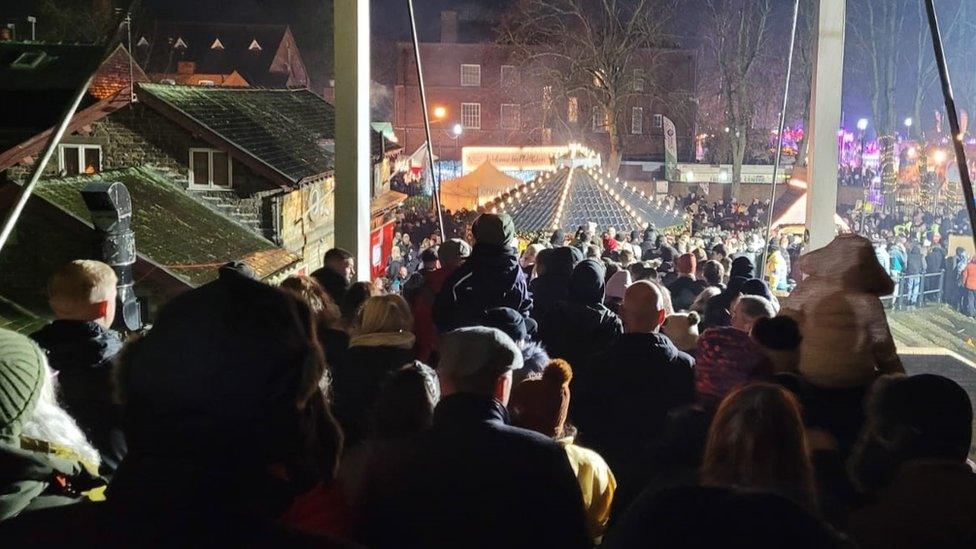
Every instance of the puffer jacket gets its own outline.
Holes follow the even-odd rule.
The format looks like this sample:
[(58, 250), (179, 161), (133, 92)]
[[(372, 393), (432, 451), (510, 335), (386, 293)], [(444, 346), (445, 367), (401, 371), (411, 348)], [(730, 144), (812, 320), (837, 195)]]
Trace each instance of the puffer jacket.
[(104, 486), (104, 481), (98, 477), (93, 466), (84, 464), (78, 457), (64, 449), (52, 444), (23, 437), (9, 438), (0, 441), (0, 523), (21, 514), (41, 509), (73, 504), (88, 499), (87, 492)]

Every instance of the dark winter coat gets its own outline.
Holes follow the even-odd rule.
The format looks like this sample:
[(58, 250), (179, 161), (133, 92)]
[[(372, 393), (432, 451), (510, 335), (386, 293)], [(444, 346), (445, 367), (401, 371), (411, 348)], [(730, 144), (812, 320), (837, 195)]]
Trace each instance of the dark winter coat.
[(906, 265), (904, 272), (905, 275), (917, 275), (925, 273), (925, 259), (922, 253), (921, 247), (918, 245), (914, 245), (908, 253)]
[(122, 348), (122, 340), (116, 332), (104, 329), (96, 323), (65, 320), (57, 320), (30, 335), (47, 354), (50, 366), (57, 372), (62, 405), (77, 422), (91, 443), (99, 452), (102, 462), (101, 472), (109, 476), (116, 470), (126, 453), (126, 442), (122, 430), (120, 407), (113, 400), (112, 361)]
[[(382, 387), (391, 374), (405, 365), (413, 361), (413, 337), (408, 335), (398, 346), (395, 341), (383, 341), (383, 337), (374, 337), (373, 341), (361, 345), (358, 338), (354, 338), (345, 356), (344, 361), (339, 367), (333, 367), (333, 413), (343, 428), (345, 436), (345, 446), (350, 447), (362, 440), (368, 433), (370, 412)], [(371, 336), (382, 336), (386, 334), (371, 334)], [(394, 337), (401, 334), (389, 334)]]
[(565, 452), (558, 443), (538, 433), (510, 426), (504, 405), (489, 397), (472, 394), (453, 394), (441, 400), (435, 411), (432, 429), (418, 440), (414, 451), (391, 456), (390, 470), (398, 473), (390, 481), (374, 486), (365, 495), (363, 541), (371, 547), (478, 548), (536, 548), (543, 547), (576, 548), (589, 547), (581, 493)]
[(311, 273), (312, 277), (319, 282), (336, 304), (341, 304), (350, 285), (349, 281), (343, 276), (326, 266), (325, 266)]
[(599, 261), (589, 259), (577, 265), (570, 278), (567, 293), (567, 299), (556, 303), (539, 322), (539, 337), (551, 357), (565, 359), (574, 367), (582, 367), (592, 354), (605, 350), (622, 332), (622, 324), (618, 316), (603, 304), (605, 281), (605, 269)]
[(478, 325), (482, 314), (486, 309), (498, 307), (509, 307), (528, 317), (534, 305), (526, 279), (519, 265), (516, 252), (513, 248), (480, 243), (475, 245), (469, 258), (445, 282), (435, 301), (433, 315), (434, 323), (442, 333), (461, 327)]
[(680, 276), (672, 282), (666, 287), (671, 293), (672, 303), (675, 311), (682, 311), (689, 310), (694, 301), (697, 297), (707, 286), (706, 282), (686, 276)]
[(695, 402), (693, 357), (678, 350), (667, 336), (656, 333), (632, 333), (621, 335), (607, 351), (593, 357), (585, 369), (577, 369), (573, 379), (570, 417), (579, 430), (581, 444), (598, 452), (605, 458), (622, 486), (637, 476), (641, 467), (647, 463), (655, 445), (663, 434), (668, 410)]
[(544, 316), (556, 302), (566, 299), (568, 294), (569, 280), (575, 266), (581, 261), (578, 249), (567, 246), (541, 251), (537, 262), (545, 261), (545, 273), (530, 282), (529, 288), (533, 299), (533, 306), (532, 315), (537, 321)]
[(712, 297), (708, 300), (702, 321), (699, 327), (701, 332), (709, 328), (716, 327), (725, 327), (731, 325), (731, 312), (732, 304), (737, 297), (742, 293), (742, 288), (747, 279), (739, 276), (735, 276), (730, 279), (728, 286), (719, 294)]
[[(74, 504), (86, 499), (81, 493), (105, 484), (103, 480), (92, 474), (77, 460), (49, 449), (45, 443), (19, 438), (0, 442), (0, 523), (22, 514), (48, 508)], [(24, 448), (36, 443), (37, 448)]]

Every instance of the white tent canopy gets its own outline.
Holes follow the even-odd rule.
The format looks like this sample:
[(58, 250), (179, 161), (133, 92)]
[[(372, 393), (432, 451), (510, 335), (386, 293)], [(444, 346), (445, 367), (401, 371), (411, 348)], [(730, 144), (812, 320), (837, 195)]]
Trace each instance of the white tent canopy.
[(507, 175), (488, 162), (484, 162), (477, 169), (466, 175), (443, 183), (441, 189), (442, 207), (454, 211), (461, 209), (473, 210), (523, 183), (521, 180)]

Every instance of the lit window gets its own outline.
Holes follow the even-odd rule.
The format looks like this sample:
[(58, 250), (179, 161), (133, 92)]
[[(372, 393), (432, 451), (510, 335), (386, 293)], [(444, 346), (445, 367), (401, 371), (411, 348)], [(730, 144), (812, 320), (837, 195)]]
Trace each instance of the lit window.
[(502, 86), (513, 86), (517, 85), (518, 77), (518, 71), (517, 67), (510, 65), (501, 65), (501, 82)]
[(232, 160), (225, 152), (213, 149), (191, 148), (189, 154), (189, 183), (192, 188), (202, 189), (227, 188), (232, 187)]
[(568, 110), (567, 115), (569, 123), (577, 123), (579, 116), (579, 111), (578, 98), (574, 97), (570, 97), (568, 100)]
[(634, 69), (634, 91), (641, 92), (645, 91), (645, 86), (644, 69)]
[(461, 103), (461, 120), (462, 126), (466, 129), (481, 129), (481, 103)]
[(59, 148), (59, 170), (63, 175), (70, 176), (82, 174), (89, 174), (101, 172), (101, 145), (62, 144)]
[(607, 132), (607, 125), (608, 119), (606, 111), (602, 106), (593, 106), (592, 122), (592, 132)]
[(481, 87), (481, 66), (477, 64), (461, 64), (461, 86), (468, 87)]
[(631, 122), (632, 134), (643, 134), (643, 107), (632, 107), (632, 117)]
[(520, 105), (516, 104), (501, 104), (501, 129), (515, 130), (520, 128)]

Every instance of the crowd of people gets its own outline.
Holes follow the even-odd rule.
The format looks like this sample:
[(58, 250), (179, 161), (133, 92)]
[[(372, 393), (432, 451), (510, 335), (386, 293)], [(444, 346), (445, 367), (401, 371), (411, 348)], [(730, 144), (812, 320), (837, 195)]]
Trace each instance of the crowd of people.
[(290, 277), (275, 287), (257, 280), (245, 264), (227, 264), (215, 281), (170, 300), (147, 333), (124, 338), (112, 330), (117, 279), (111, 267), (95, 261), (77, 260), (54, 273), (47, 292), (57, 321), (29, 337), (0, 329), (0, 538), (17, 547), (62, 544), (109, 546), (535, 547), (584, 548), (759, 546), (804, 547), (973, 547), (976, 542), (976, 474), (970, 461), (973, 408), (967, 393), (950, 378), (904, 374), (879, 300), (895, 287), (867, 239), (847, 234), (791, 263), (806, 275), (782, 305), (757, 259), (781, 250), (679, 235), (580, 231), (531, 244), (519, 255), (514, 225), (507, 215), (482, 214), (470, 226), (470, 237), (434, 241), (418, 255), (419, 266), (394, 294), (357, 280), (353, 255), (339, 248), (327, 252), (322, 270)]

